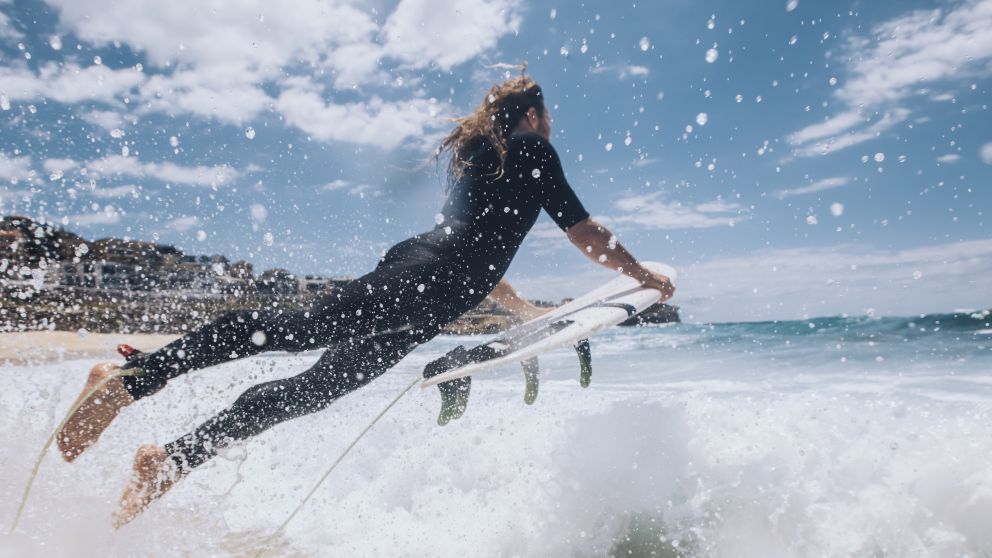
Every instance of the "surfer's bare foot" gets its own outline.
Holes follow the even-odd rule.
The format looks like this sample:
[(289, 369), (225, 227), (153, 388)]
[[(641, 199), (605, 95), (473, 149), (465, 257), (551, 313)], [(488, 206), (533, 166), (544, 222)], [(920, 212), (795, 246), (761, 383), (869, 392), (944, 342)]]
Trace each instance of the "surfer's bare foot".
[(113, 515), (113, 525), (116, 530), (128, 523), (147, 508), (149, 504), (167, 492), (178, 479), (179, 475), (174, 463), (169, 457), (164, 448), (153, 445), (145, 445), (138, 448), (133, 467), (133, 475), (121, 498), (120, 509)]
[[(67, 420), (57, 435), (57, 444), (64, 459), (70, 463), (87, 448), (93, 444), (125, 406), (131, 404), (134, 400), (125, 388), (120, 377), (112, 377), (120, 373), (120, 366), (112, 363), (102, 363), (93, 367), (83, 390), (73, 405), (76, 409)], [(99, 387), (107, 378), (112, 378)]]

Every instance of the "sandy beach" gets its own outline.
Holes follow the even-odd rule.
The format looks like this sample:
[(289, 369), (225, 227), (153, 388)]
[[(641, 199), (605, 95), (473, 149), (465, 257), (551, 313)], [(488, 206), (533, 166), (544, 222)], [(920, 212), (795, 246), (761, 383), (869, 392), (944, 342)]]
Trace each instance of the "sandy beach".
[(174, 335), (154, 334), (107, 334), (89, 333), (82, 335), (77, 332), (54, 331), (32, 332), (0, 333), (0, 365), (15, 365), (48, 363), (77, 358), (109, 358), (118, 357), (115, 349), (118, 344), (125, 343), (144, 351), (153, 350), (170, 342), (178, 337)]

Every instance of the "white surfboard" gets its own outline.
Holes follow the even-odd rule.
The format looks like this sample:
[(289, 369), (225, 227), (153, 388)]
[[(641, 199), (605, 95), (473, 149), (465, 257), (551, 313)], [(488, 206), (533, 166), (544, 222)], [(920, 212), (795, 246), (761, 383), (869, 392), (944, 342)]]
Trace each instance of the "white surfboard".
[[(444, 382), (473, 375), (502, 365), (524, 361), (556, 348), (578, 342), (601, 330), (618, 324), (640, 313), (657, 302), (660, 297), (659, 291), (641, 286), (636, 280), (626, 276), (621, 276), (594, 290), (542, 316), (513, 328), (485, 344), (496, 351), (498, 356), (487, 360), (470, 363), (424, 380), (421, 384), (424, 388)], [(667, 276), (674, 282), (677, 273), (669, 266), (655, 262), (643, 262), (644, 267)]]

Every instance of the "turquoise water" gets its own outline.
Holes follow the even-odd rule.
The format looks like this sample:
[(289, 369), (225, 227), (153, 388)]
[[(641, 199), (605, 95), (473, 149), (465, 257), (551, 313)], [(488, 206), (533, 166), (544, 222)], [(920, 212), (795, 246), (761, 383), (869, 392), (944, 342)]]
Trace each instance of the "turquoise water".
[[(535, 406), (523, 404), (524, 381), (515, 365), (476, 377), (466, 417), (442, 429), (434, 424), (439, 399), (433, 390), (414, 389), (362, 440), (280, 538), (273, 556), (992, 556), (992, 466), (992, 328), (988, 314), (964, 313), (906, 318), (821, 318), (800, 321), (727, 324), (682, 324), (606, 331), (593, 339), (594, 373), (591, 387), (579, 388), (577, 359), (569, 349), (542, 356), (542, 386)], [(353, 438), (432, 359), (458, 344), (480, 342), (482, 337), (442, 337), (414, 352), (390, 373), (323, 412), (287, 423), (229, 449), (190, 476), (134, 523), (116, 533), (109, 529), (109, 515), (124, 483), (134, 449), (141, 443), (168, 441), (198, 424), (256, 382), (300, 372), (318, 356), (275, 354), (228, 364), (175, 380), (163, 392), (128, 409), (91, 451), (71, 466), (52, 456), (44, 465), (20, 533), (1, 547), (33, 550), (38, 555), (188, 555), (251, 556)], [(0, 376), (0, 431), (11, 450), (1, 455), (0, 526), (5, 532), (36, 451), (74, 397), (92, 360), (4, 369)]]

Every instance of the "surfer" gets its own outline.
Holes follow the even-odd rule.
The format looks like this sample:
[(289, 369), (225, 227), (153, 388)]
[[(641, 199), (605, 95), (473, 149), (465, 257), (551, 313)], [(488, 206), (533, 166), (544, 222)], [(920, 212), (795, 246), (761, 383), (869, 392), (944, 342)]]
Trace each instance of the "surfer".
[(189, 433), (163, 446), (147, 445), (138, 448), (132, 477), (114, 519), (116, 528), (128, 522), (181, 478), (233, 441), (247, 439), (279, 423), (318, 411), (384, 373), (418, 345), (432, 339), (447, 325), (489, 296), (525, 318), (541, 312), (521, 297), (501, 278), (543, 208), (581, 252), (597, 263), (630, 276), (670, 298), (675, 290), (667, 277), (643, 268), (606, 228), (591, 218), (566, 180), (559, 158), (551, 144), (551, 118), (538, 83), (523, 75), (493, 86), (473, 114), (456, 120), (456, 126), (441, 144), (437, 154), (450, 153), (448, 198), (433, 229), (406, 240), (389, 249), (374, 270), (315, 302), (311, 309), (263, 309), (231, 312), (154, 352), (131, 355), (124, 366), (99, 365), (92, 371), (78, 408), (57, 436), (63, 457), (71, 462), (93, 443), (125, 406), (159, 391), (171, 379), (191, 371), (269, 351), (326, 350), (314, 366), (299, 375), (257, 385), (247, 390), (230, 406)]

